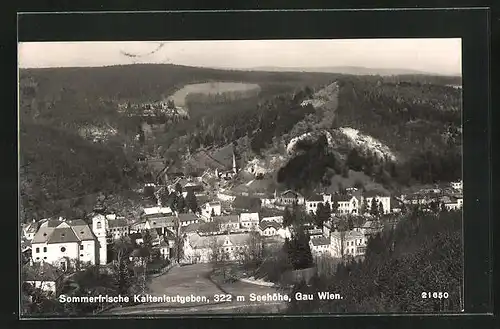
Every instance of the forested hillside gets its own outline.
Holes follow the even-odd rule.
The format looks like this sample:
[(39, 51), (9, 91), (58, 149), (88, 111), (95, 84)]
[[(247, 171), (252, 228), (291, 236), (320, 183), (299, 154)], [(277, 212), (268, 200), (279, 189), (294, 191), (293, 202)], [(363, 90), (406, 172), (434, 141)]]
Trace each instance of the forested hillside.
[[(316, 73), (282, 73), (229, 71), (171, 65), (131, 65), (94, 68), (20, 69), (20, 146), (22, 219), (68, 214), (75, 202), (67, 203), (60, 200), (74, 200), (84, 195), (96, 192), (112, 193), (122, 190), (128, 190), (139, 182), (144, 174), (135, 164), (137, 153), (152, 152), (160, 146), (165, 150), (170, 149), (172, 158), (177, 158), (190, 148), (195, 149), (201, 146), (224, 145), (256, 129), (257, 108), (262, 101), (295, 91), (308, 85), (317, 86), (328, 83), (336, 75)], [(140, 131), (141, 118), (129, 117), (117, 112), (118, 105), (127, 102), (149, 102), (164, 99), (186, 84), (208, 81), (228, 81), (257, 83), (262, 91), (251, 97), (207, 104), (200, 103), (194, 98), (189, 106), (192, 115), (190, 120), (166, 124), (164, 133), (157, 135), (151, 143), (144, 145), (134, 139)], [(112, 129), (118, 132), (103, 143), (92, 143), (78, 135), (79, 130), (86, 127)], [(282, 106), (280, 117), (289, 118), (288, 106)], [(291, 127), (303, 115), (297, 111), (298, 119), (293, 119), (286, 127)]]
[[(313, 312), (314, 313), (351, 313), (410, 312), (428, 313), (437, 312), (455, 312), (461, 310), (463, 266), (462, 257), (463, 253), (462, 242), (462, 220), (461, 212), (446, 212), (436, 215), (418, 213), (418, 210), (401, 221), (395, 229), (385, 231), (369, 241), (365, 258), (363, 262), (352, 261), (344, 265), (339, 265), (334, 275), (323, 275), (314, 277), (310, 285), (303, 283), (295, 285), (293, 294), (298, 291), (307, 294), (315, 294), (315, 300), (306, 302), (293, 301), (288, 311), (292, 314)], [(320, 301), (316, 293), (324, 291), (341, 294), (343, 300)], [(422, 297), (423, 292), (427, 294), (427, 298)], [(432, 298), (434, 291), (436, 296)]]

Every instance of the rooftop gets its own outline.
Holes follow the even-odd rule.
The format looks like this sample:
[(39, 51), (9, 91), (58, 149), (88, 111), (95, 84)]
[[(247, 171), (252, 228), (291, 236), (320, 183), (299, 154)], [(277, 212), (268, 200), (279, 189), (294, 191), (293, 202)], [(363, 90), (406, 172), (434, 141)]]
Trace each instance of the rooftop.
[(328, 245), (330, 244), (330, 240), (327, 238), (323, 236), (320, 236), (316, 237), (312, 237), (310, 241), (315, 246), (321, 246)]

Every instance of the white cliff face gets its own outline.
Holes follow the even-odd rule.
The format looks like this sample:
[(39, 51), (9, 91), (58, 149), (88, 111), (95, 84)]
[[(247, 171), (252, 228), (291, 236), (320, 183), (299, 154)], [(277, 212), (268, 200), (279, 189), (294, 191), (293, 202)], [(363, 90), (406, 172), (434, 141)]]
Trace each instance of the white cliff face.
[(345, 135), (355, 146), (363, 150), (368, 150), (373, 152), (377, 155), (382, 158), (387, 158), (393, 161), (397, 160), (395, 154), (391, 151), (389, 147), (369, 135), (365, 135), (361, 133), (357, 130), (353, 128), (347, 127), (343, 127), (338, 130)]
[(311, 132), (303, 134), (302, 135), (291, 139), (287, 146), (287, 152), (290, 156), (296, 152), (296, 146), (299, 141), (308, 140), (315, 140), (320, 136), (325, 136), (327, 140), (328, 146), (331, 150), (334, 146), (334, 142), (333, 137), (331, 133), (325, 130), (321, 130), (316, 132)]
[(268, 173), (271, 173), (280, 168), (286, 161), (286, 157), (276, 155), (276, 156), (265, 157), (267, 159), (261, 159), (255, 158), (248, 162), (244, 169), (247, 172), (255, 175), (262, 174), (264, 175)]

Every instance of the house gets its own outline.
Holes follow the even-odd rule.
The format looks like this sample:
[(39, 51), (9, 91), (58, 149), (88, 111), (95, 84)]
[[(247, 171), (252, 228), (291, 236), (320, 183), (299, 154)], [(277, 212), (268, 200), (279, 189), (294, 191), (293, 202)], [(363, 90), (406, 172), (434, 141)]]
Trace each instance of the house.
[(151, 256), (151, 254), (147, 247), (139, 246), (132, 251), (129, 257), (129, 259), (134, 267), (145, 267), (147, 263), (147, 259)]
[(177, 217), (173, 216), (164, 216), (160, 217), (151, 217), (147, 219), (141, 227), (141, 223), (133, 227), (141, 228), (137, 231), (134, 229), (135, 232), (142, 232), (146, 230), (156, 230), (160, 235), (164, 235), (168, 231), (174, 231), (176, 227), (177, 223)]
[(362, 226), (360, 230), (359, 231), (368, 237), (369, 236), (373, 235), (382, 231), (383, 227), (383, 225), (378, 221), (366, 221)]
[(266, 221), (273, 221), (278, 223), (278, 224), (282, 225), (283, 221), (283, 216), (272, 216), (268, 217), (262, 217), (261, 222)]
[(217, 197), (219, 200), (229, 202), (233, 202), (236, 198), (236, 196), (232, 195), (226, 193), (218, 192)]
[(332, 232), (330, 238), (331, 249), (331, 253), (332, 257), (339, 258), (343, 256), (352, 256), (352, 257), (364, 255), (366, 251), (366, 247), (368, 240), (366, 236), (362, 232), (355, 230), (340, 232), (338, 231)]
[(333, 195), (331, 194), (324, 194), (322, 195), (323, 199), (323, 202), (324, 204), (329, 203), (331, 205), (332, 205), (333, 199)]
[(239, 222), (239, 216), (237, 215), (225, 215), (223, 216), (215, 217), (214, 220), (219, 226), (221, 232), (225, 232), (226, 231), (231, 232), (238, 231), (240, 227)]
[(332, 231), (332, 221), (330, 220), (323, 223), (323, 235), (328, 238), (330, 238), (330, 235)]
[(119, 218), (115, 219), (109, 220), (108, 225), (108, 232), (106, 233), (111, 234), (111, 235), (114, 240), (120, 239), (120, 238), (128, 235), (129, 233), (129, 226), (125, 218)]
[(369, 191), (365, 192), (363, 198), (364, 198), (363, 202), (365, 203), (366, 207), (365, 211), (369, 213), (371, 209), (372, 203), (374, 199), (378, 207), (382, 204), (383, 212), (385, 214), (387, 214), (391, 212), (391, 197), (383, 192), (377, 191), (371, 190), (373, 191)]
[(312, 236), (310, 239), (309, 244), (313, 255), (331, 254), (330, 247), (330, 239), (327, 238), (322, 235), (317, 235), (319, 236)]
[(305, 200), (306, 212), (309, 213), (316, 214), (317, 209), (319, 204), (323, 204), (324, 200), (323, 196), (322, 196), (315, 194)]
[(24, 283), (30, 284), (33, 288), (40, 289), (44, 292), (50, 295), (55, 296), (60, 292), (58, 291), (63, 279), (63, 272), (54, 266), (46, 262), (39, 262), (24, 266), (22, 272), (22, 279)]
[(208, 220), (212, 218), (214, 216), (220, 216), (222, 213), (222, 206), (221, 202), (217, 201), (211, 201), (213, 202), (208, 202), (201, 206), (201, 216)]
[(266, 236), (274, 236), (278, 235), (278, 231), (281, 227), (281, 225), (274, 221), (264, 220), (260, 222), (259, 227), (259, 231), (261, 235)]
[(183, 247), (183, 253), (184, 257), (183, 262), (188, 263), (206, 263), (211, 262), (214, 256), (222, 257), (226, 260), (231, 261), (237, 260), (240, 254), (245, 252), (248, 248), (250, 237), (250, 233), (235, 233), (231, 234), (226, 234), (207, 236), (196, 234), (187, 235)]
[(450, 184), (451, 186), (454, 190), (459, 190), (460, 192), (463, 188), (463, 182), (464, 181), (460, 180), (456, 182), (453, 182)]
[(37, 222), (34, 220), (30, 223), (24, 224), (22, 227), (22, 234), (27, 240), (31, 241), (34, 237), (36, 233), (41, 222)]
[(239, 218), (240, 228), (244, 229), (248, 229), (257, 228), (259, 224), (260, 219), (259, 218), (259, 213), (255, 212), (256, 213), (240, 213)]
[(50, 220), (43, 223), (34, 237), (32, 241), (32, 257), (35, 262), (45, 262), (66, 268), (71, 263), (78, 262), (94, 264), (106, 264), (107, 260), (106, 226), (98, 219), (93, 219), (93, 226), (92, 230), (83, 220), (64, 221), (66, 220)]
[(173, 244), (163, 239), (158, 246), (160, 253), (163, 259), (171, 259), (173, 255)]
[(463, 199), (461, 198), (452, 197), (448, 197), (446, 201), (443, 202), (447, 211), (453, 211), (461, 209), (463, 204)]
[(306, 232), (310, 237), (315, 236), (323, 236), (323, 229), (321, 228), (310, 228), (306, 230)]
[[(403, 202), (398, 199), (394, 197), (391, 197), (390, 205), (391, 207), (391, 212), (394, 213), (399, 213), (402, 211), (403, 207)], [(384, 209), (385, 211), (385, 208)]]
[(177, 214), (177, 217), (181, 227), (186, 226), (192, 224), (198, 223), (199, 222), (199, 218), (195, 215), (191, 213), (179, 213), (181, 214)]
[(188, 192), (192, 191), (195, 195), (204, 191), (204, 188), (202, 184), (196, 182), (188, 181), (183, 187), (184, 191)]
[(295, 192), (291, 190), (284, 191), (281, 195), (276, 198), (276, 202), (277, 202), (283, 205), (291, 205), (295, 204), (302, 205), (306, 202), (303, 196), (297, 192)]
[(266, 195), (260, 198), (262, 207), (263, 206), (267, 206), (272, 205), (276, 202), (276, 197), (275, 199), (274, 195)]
[(141, 217), (145, 218), (156, 217), (166, 216), (173, 215), (174, 213), (170, 207), (150, 207), (148, 208), (144, 208)]
[(286, 238), (290, 239), (291, 237), (291, 232), (289, 228), (287, 226), (286, 228), (280, 227), (277, 231), (277, 235), (283, 239), (287, 239)]
[(341, 215), (355, 214), (359, 214), (361, 203), (361, 201), (356, 197), (352, 195), (344, 194), (346, 195), (338, 195), (334, 198), (338, 205), (337, 212), (337, 213)]

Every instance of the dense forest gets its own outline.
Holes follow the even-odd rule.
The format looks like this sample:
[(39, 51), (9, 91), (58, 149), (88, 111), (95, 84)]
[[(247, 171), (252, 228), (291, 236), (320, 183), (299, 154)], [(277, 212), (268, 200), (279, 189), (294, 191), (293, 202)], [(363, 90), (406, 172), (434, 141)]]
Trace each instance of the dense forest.
[[(296, 284), (291, 295), (298, 291), (307, 294), (315, 294), (315, 300), (306, 303), (293, 301), (288, 311), (293, 314), (304, 313), (337, 313), (354, 312), (376, 313), (385, 312), (418, 312), (422, 313), (443, 312), (455, 312), (461, 310), (462, 296), (463, 256), (461, 227), (462, 221), (461, 212), (443, 212), (439, 214), (421, 214), (417, 210), (398, 223), (395, 229), (385, 230), (369, 240), (364, 261), (360, 262), (354, 260), (338, 266), (334, 274), (320, 274), (313, 277), (309, 285), (304, 282)], [(341, 294), (343, 300), (319, 301), (316, 295), (318, 291), (328, 291)], [(424, 292), (436, 293), (435, 297), (421, 298)], [(448, 296), (443, 296), (444, 291)]]
[[(228, 71), (168, 65), (132, 65), (98, 68), (25, 69), (20, 71), (21, 175), (24, 216), (29, 217), (42, 209), (44, 214), (61, 212), (52, 203), (56, 200), (76, 197), (96, 191), (112, 192), (132, 186), (146, 174), (133, 163), (138, 154), (163, 152), (163, 156), (177, 160), (183, 153), (195, 152), (200, 148), (210, 148), (228, 145), (241, 138), (248, 139), (250, 156), (265, 156), (266, 150), (283, 144), (300, 132), (317, 129), (331, 129), (344, 126), (353, 127), (382, 141), (403, 157), (394, 164), (377, 158), (373, 154), (323, 151), (324, 145), (308, 146), (287, 164), (278, 174), (280, 182), (297, 189), (313, 188), (320, 184), (327, 185), (331, 176), (337, 174), (345, 175), (348, 169), (362, 171), (385, 185), (454, 180), (461, 175), (461, 90), (446, 85), (460, 83), (460, 78), (421, 76), (383, 77), (379, 76), (351, 76), (328, 73)], [(141, 138), (140, 117), (129, 117), (116, 111), (119, 104), (157, 101), (165, 98), (186, 84), (210, 81), (227, 81), (255, 83), (261, 87), (259, 93), (248, 97), (227, 97), (206, 103), (195, 97), (188, 99), (189, 119), (165, 123), (163, 132), (156, 133), (151, 142)], [(299, 104), (332, 81), (338, 81), (340, 88), (336, 113)], [(118, 132), (103, 143), (96, 144), (77, 136), (78, 129), (90, 126), (112, 128)]]
[[(362, 77), (345, 77), (340, 79), (339, 103), (331, 127), (351, 127), (380, 140), (398, 154), (398, 160), (382, 158), (371, 151), (356, 149), (353, 145), (349, 148), (338, 148), (336, 152), (328, 151), (323, 137), (295, 156), (278, 172), (278, 180), (291, 188), (302, 190), (327, 183), (333, 174), (347, 175), (348, 169), (361, 172), (387, 187), (398, 185), (406, 186), (417, 183), (423, 184), (454, 181), (461, 178), (462, 166), (461, 90), (443, 85), (426, 84), (419, 82), (385, 82), (381, 79)], [(303, 131), (310, 131), (312, 126), (319, 120), (304, 120), (300, 124), (306, 126)]]

